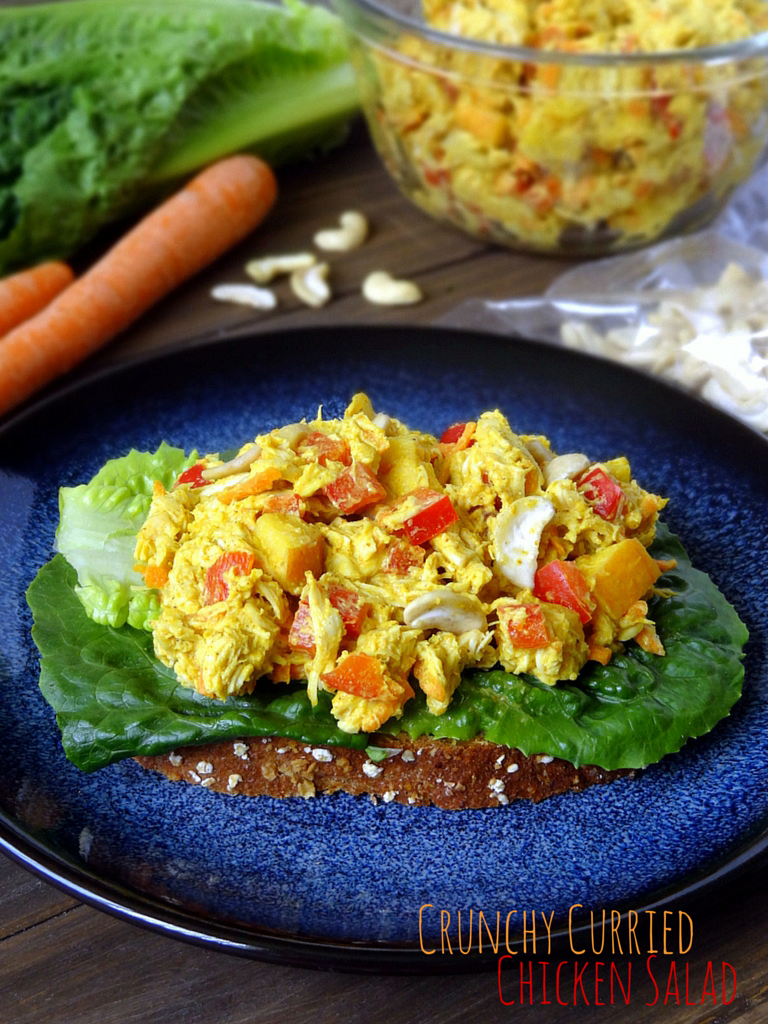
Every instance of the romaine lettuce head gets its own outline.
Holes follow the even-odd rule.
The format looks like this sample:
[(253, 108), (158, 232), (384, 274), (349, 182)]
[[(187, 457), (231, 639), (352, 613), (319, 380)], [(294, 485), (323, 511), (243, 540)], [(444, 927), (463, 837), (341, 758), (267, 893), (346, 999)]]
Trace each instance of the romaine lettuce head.
[(44, 258), (67, 257), (105, 225), (145, 209), (197, 169), (235, 151), (252, 150), (273, 166), (325, 150), (343, 139), (347, 122), (358, 109), (358, 95), (342, 22), (324, 7), (290, 0), (284, 4), (254, 0), (60, 0), (56, 3), (0, 5), (0, 270), (25, 267)]

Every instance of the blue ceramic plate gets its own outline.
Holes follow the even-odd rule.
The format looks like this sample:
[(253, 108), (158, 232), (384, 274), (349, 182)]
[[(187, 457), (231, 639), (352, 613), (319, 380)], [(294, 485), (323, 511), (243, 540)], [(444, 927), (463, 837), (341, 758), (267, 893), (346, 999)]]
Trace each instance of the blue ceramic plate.
[[(522, 910), (554, 915), (554, 931), (561, 934), (570, 907), (617, 909), (655, 907), (735, 870), (768, 845), (768, 564), (768, 443), (742, 425), (675, 389), (607, 362), (540, 345), (463, 332), (359, 327), (322, 329), (192, 345), (97, 376), (32, 408), (0, 431), (0, 729), (4, 750), (0, 837), (6, 852), (87, 902), (170, 934), (263, 959), (370, 971), (456, 969), (456, 957), (425, 956), (419, 948), (419, 907), (428, 939), (439, 933), (440, 911), (483, 912), (487, 920), (511, 920), (510, 943), (521, 941)], [(235, 798), (167, 781), (128, 761), (86, 776), (64, 760), (52, 712), (40, 696), (24, 591), (53, 546), (59, 486), (85, 482), (110, 457), (168, 442), (189, 449), (226, 450), (267, 429), (314, 413), (321, 402), (329, 415), (340, 415), (353, 391), (367, 389), (376, 407), (430, 432), (499, 406), (520, 431), (546, 433), (558, 450), (584, 450), (597, 460), (625, 452), (640, 482), (671, 498), (664, 517), (699, 566), (713, 577), (750, 628), (744, 696), (714, 731), (632, 779), (532, 804), (459, 812), (411, 808), (340, 795), (306, 801)]]

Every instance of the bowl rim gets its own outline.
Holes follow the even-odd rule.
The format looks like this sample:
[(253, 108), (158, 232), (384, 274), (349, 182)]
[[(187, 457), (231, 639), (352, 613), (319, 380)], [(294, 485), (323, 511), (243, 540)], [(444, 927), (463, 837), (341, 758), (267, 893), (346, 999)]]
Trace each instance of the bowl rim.
[(543, 63), (567, 66), (624, 67), (653, 64), (675, 64), (720, 65), (739, 60), (768, 55), (768, 31), (727, 43), (689, 49), (624, 53), (599, 52), (577, 53), (544, 50), (526, 46), (513, 46), (491, 43), (442, 31), (388, 6), (385, 0), (331, 0), (333, 6), (343, 18), (345, 11), (354, 9), (357, 16), (353, 25), (346, 19), (349, 28), (361, 35), (365, 35), (358, 23), (367, 21), (369, 26), (376, 29), (378, 34), (391, 34), (394, 29), (420, 36), (441, 47), (464, 50), (479, 55), (521, 61), (527, 63)]

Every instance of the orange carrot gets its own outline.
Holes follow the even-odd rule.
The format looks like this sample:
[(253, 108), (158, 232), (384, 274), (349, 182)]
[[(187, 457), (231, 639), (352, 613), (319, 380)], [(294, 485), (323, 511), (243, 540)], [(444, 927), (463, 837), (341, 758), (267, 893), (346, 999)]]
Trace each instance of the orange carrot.
[(226, 504), (230, 504), (234, 501), (239, 501), (247, 497), (268, 491), (272, 486), (282, 475), (280, 470), (274, 467), (266, 467), (254, 473), (242, 482), (233, 485), (219, 492), (217, 496), (220, 501)]
[(39, 312), (57, 295), (73, 281), (74, 273), (68, 265), (59, 261), (49, 261), (14, 274), (0, 280), (0, 337)]
[(634, 638), (640, 647), (647, 652), (661, 656), (665, 656), (665, 650), (661, 641), (656, 632), (655, 625), (649, 622)]
[(144, 580), (147, 586), (153, 588), (162, 588), (168, 582), (169, 572), (168, 567), (164, 566), (156, 566), (148, 565), (142, 571), (144, 576)]
[(222, 255), (225, 251), (250, 233), (265, 216), (276, 198), (276, 181), (270, 168), (258, 158), (245, 154), (230, 157), (210, 166), (140, 222), (84, 274), (61, 292), (45, 309), (0, 339), (0, 415), (104, 345), (174, 288)]
[(595, 644), (590, 644), (588, 654), (589, 660), (594, 660), (605, 666), (608, 664), (612, 657), (612, 653), (611, 649), (606, 647)]

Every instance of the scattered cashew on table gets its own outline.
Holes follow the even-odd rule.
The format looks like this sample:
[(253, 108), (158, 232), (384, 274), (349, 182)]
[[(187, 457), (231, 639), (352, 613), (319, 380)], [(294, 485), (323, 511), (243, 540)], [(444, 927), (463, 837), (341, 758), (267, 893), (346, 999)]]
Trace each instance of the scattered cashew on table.
[[(236, 303), (263, 310), (271, 310), (277, 307), (277, 295), (269, 288), (265, 287), (281, 276), (288, 276), (291, 291), (302, 303), (313, 308), (321, 308), (332, 299), (332, 290), (330, 282), (331, 267), (328, 262), (318, 260), (313, 251), (261, 256), (249, 261), (245, 267), (245, 272), (255, 284), (222, 284), (212, 288), (211, 295), (216, 300)], [(416, 282), (395, 279), (387, 270), (377, 270), (368, 274), (362, 283), (361, 292), (366, 301), (379, 306), (411, 305), (422, 301), (424, 296)], [(361, 247), (368, 238), (370, 229), (367, 219), (361, 212), (349, 210), (342, 213), (337, 226), (320, 230), (314, 234), (313, 243), (321, 251), (331, 253), (347, 253)]]

